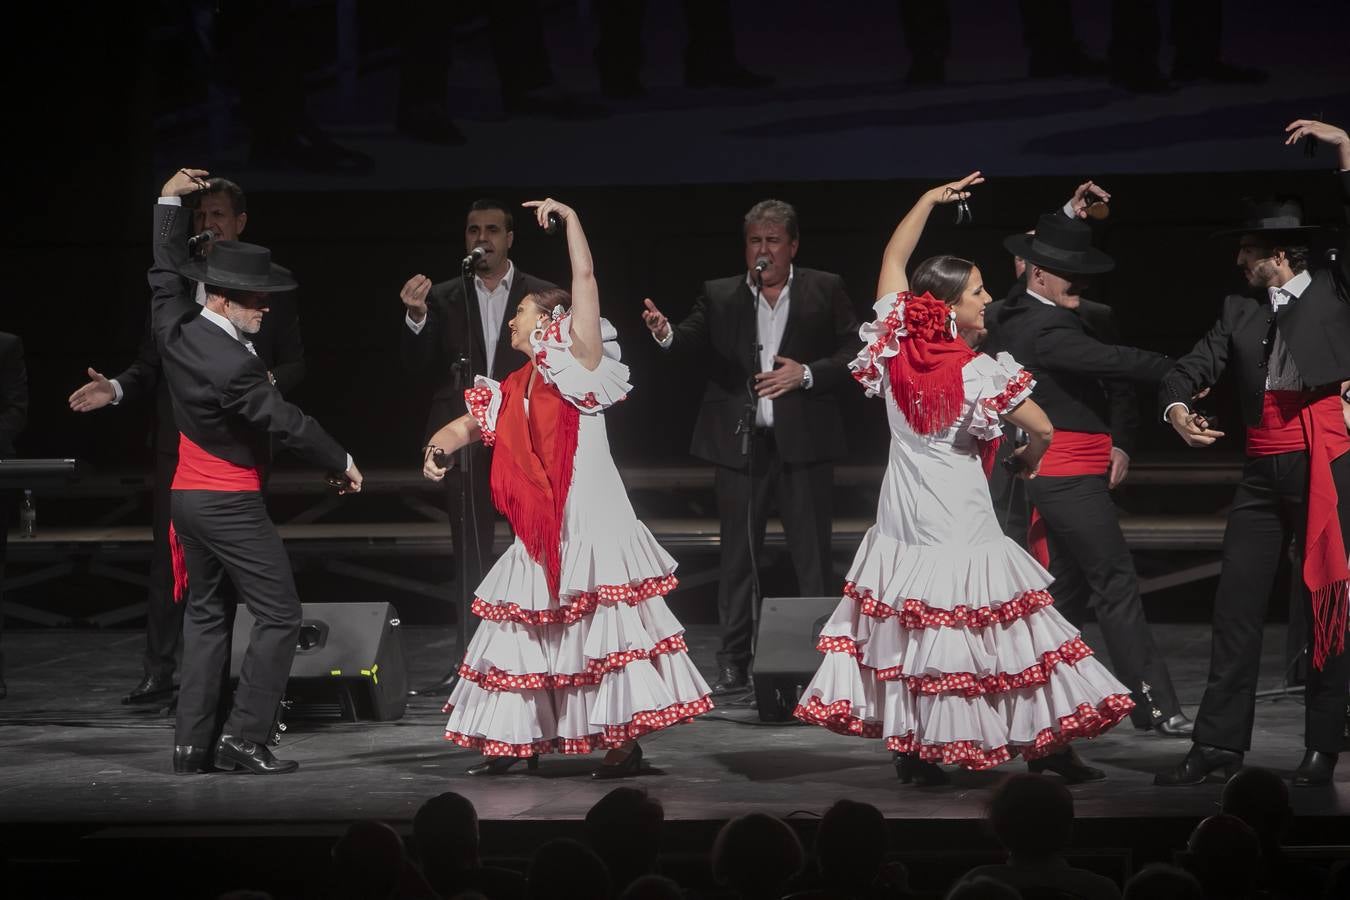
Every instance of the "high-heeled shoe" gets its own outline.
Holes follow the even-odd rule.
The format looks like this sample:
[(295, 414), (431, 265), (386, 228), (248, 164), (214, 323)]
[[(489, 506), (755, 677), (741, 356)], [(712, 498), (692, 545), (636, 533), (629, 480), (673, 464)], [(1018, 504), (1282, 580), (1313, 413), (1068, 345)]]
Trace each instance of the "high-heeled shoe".
[[(517, 763), (521, 761), (523, 757), (505, 756), (488, 757), (467, 769), (465, 774), (472, 775), (500, 775), (504, 774)], [(528, 771), (537, 771), (539, 761), (538, 754), (524, 758)]]
[(912, 754), (902, 754), (896, 753), (893, 758), (899, 780), (904, 784), (912, 783), (918, 786), (937, 786), (949, 784), (951, 779), (938, 765), (932, 762), (923, 760)]
[(641, 745), (634, 744), (633, 748), (621, 762), (610, 764), (603, 763), (595, 768), (591, 774), (594, 779), (610, 779), (624, 777), (640, 772), (643, 755)]
[(1028, 770), (1034, 774), (1043, 774), (1048, 771), (1056, 772), (1069, 783), (1080, 783), (1104, 780), (1107, 776), (1103, 770), (1088, 765), (1080, 758), (1072, 747), (1067, 747), (1059, 752), (1027, 761)]

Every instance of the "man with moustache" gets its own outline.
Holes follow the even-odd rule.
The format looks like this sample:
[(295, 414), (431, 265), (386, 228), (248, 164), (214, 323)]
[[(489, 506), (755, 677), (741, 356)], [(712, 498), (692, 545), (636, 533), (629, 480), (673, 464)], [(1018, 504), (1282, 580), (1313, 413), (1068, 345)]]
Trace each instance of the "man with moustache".
[[(177, 467), (179, 440), (167, 383), (163, 377), (161, 357), (148, 318), (136, 360), (111, 380), (91, 367), (87, 371), (90, 381), (69, 396), (70, 409), (82, 413), (154, 397), (152, 441), (154, 456), (152, 512), (152, 550), (146, 614), (146, 638), (141, 681), (121, 699), (124, 704), (151, 704), (167, 700), (173, 692), (183, 621), (183, 604), (173, 602), (173, 583), (168, 534), (170, 514), (170, 485)], [(251, 342), (278, 390), (290, 396), (304, 377), (306, 369), (295, 291), (269, 297), (269, 312)], [(249, 220), (246, 195), (237, 183), (219, 176), (207, 178), (205, 189), (184, 199), (191, 212), (193, 234), (212, 233), (203, 251), (209, 255), (220, 241), (238, 241)], [(199, 282), (194, 289), (196, 303), (206, 305), (205, 286)]]
[[(435, 284), (420, 272), (407, 280), (399, 294), (406, 312), (400, 347), (405, 368), (412, 375), (434, 385), (425, 432), (427, 438), (466, 411), (463, 393), (477, 373), (499, 379), (523, 365), (525, 356), (511, 347), (508, 323), (523, 297), (555, 286), (517, 269), (509, 254), (515, 238), (513, 214), (501, 201), (485, 198), (474, 201), (467, 214), (464, 235), (465, 253), (480, 254), (473, 262), (473, 298), (466, 304), (464, 279), (458, 275)], [(460, 566), (460, 575), (471, 587), (478, 585), (491, 561), (495, 514), (490, 488), (491, 449), (479, 441), (466, 449), (471, 456), (472, 492), (467, 536), (460, 531), (461, 484), (458, 476), (444, 479), (454, 555)], [(453, 368), (463, 354), (472, 370), (457, 377)]]
[[(709, 373), (689, 452), (713, 465), (720, 518), (721, 569), (718, 592), (719, 617), (723, 630), (714, 695), (747, 688), (752, 658), (754, 559), (759, 557), (771, 502), (776, 501), (801, 595), (836, 593), (830, 561), (834, 461), (843, 455), (842, 420), (834, 391), (849, 380), (847, 364), (861, 348), (856, 315), (839, 275), (793, 265), (799, 245), (798, 219), (794, 207), (777, 199), (757, 203), (743, 218), (746, 273), (708, 281), (689, 316), (673, 326), (650, 299), (645, 300), (644, 321), (662, 349), (694, 359)], [(743, 453), (742, 428), (748, 428), (749, 458)], [(743, 421), (748, 407), (753, 421)]]
[[(1232, 775), (1250, 746), (1265, 613), (1278, 566), (1291, 540), (1298, 551), (1300, 580), (1293, 602), (1304, 603), (1311, 663), (1305, 690), (1305, 754), (1292, 779), (1295, 786), (1330, 785), (1344, 736), (1350, 655), (1345, 649), (1350, 580), (1346, 546), (1350, 531), (1350, 347), (1350, 267), (1343, 238), (1337, 268), (1314, 269), (1310, 238), (1317, 230), (1303, 223), (1301, 206), (1294, 200), (1250, 202), (1242, 226), (1221, 233), (1239, 235), (1236, 262), (1254, 295), (1226, 296), (1218, 322), (1162, 381), (1160, 397), (1164, 418), (1190, 447), (1208, 446), (1224, 436), (1189, 407), (1190, 400), (1229, 371), (1235, 381), (1246, 432), (1247, 460), (1227, 519), (1216, 602), (1209, 677), (1194, 729), (1194, 745), (1179, 765), (1154, 779), (1160, 785), (1199, 785), (1214, 771)], [(1338, 194), (1350, 223), (1350, 139), (1345, 130), (1319, 121), (1299, 119), (1286, 126), (1286, 145), (1305, 138), (1334, 147), (1338, 157)]]
[(1036, 477), (1025, 485), (1033, 508), (1029, 549), (1055, 577), (1050, 589), (1059, 611), (1075, 625), (1081, 624), (1090, 605), (1095, 611), (1116, 677), (1130, 687), (1136, 706), (1131, 715), (1135, 725), (1168, 736), (1188, 736), (1191, 723), (1181, 711), (1165, 662), (1158, 651), (1144, 616), (1136, 572), (1109, 493), (1114, 451), (1109, 382), (1116, 380), (1156, 383), (1173, 365), (1164, 355), (1099, 341), (1079, 313), (1083, 294), (1093, 276), (1112, 270), (1115, 261), (1091, 245), (1091, 230), (1084, 220), (1090, 196), (1109, 197), (1089, 182), (1080, 188), (1065, 209), (1041, 216), (1034, 233), (1007, 237), (1004, 247), (1026, 261), (1026, 283), (1021, 292), (1006, 299), (991, 323), (991, 352), (1008, 351), (1036, 378), (1035, 398), (1055, 425), (1055, 440)]

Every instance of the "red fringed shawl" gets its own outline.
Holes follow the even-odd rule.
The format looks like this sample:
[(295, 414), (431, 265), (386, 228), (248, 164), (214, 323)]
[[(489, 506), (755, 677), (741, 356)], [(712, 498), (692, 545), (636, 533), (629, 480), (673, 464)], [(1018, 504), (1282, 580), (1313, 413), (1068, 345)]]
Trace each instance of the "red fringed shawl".
[(501, 382), (502, 400), (498, 419), (490, 482), (494, 505), (504, 514), (532, 559), (545, 567), (551, 597), (558, 597), (561, 563), (561, 535), (565, 504), (572, 482), (579, 427), (579, 411), (541, 377), (537, 379), (529, 396), (528, 414), (524, 400), (535, 365), (531, 361)]
[(950, 427), (961, 413), (964, 401), (963, 366), (977, 354), (962, 341), (953, 336), (949, 307), (926, 293), (917, 297), (907, 293), (901, 296), (904, 307), (902, 325), (909, 337), (898, 340), (899, 352), (888, 361), (889, 380), (896, 403), (915, 432), (924, 436), (939, 433)]

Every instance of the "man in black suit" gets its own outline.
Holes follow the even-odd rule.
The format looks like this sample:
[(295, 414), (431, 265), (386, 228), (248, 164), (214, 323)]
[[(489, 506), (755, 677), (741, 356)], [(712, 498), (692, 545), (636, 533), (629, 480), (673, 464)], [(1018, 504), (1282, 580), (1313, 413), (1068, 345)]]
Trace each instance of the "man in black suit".
[[(171, 495), (172, 531), (180, 543), (185, 572), (175, 563), (175, 588), (186, 582), (182, 667), (173, 762), (177, 774), (240, 768), (265, 775), (295, 770), (297, 763), (277, 760), (266, 746), (294, 656), (301, 612), (288, 556), (263, 503), (261, 488), (274, 441), (333, 474), (344, 491), (360, 491), (362, 477), (349, 456), (314, 420), (284, 400), (251, 343), (268, 308), (269, 296), (296, 287), (288, 271), (271, 264), (268, 249), (235, 241), (222, 241), (205, 260), (188, 261), (186, 248), (188, 217), (180, 199), (207, 187), (205, 170), (180, 169), (164, 186), (155, 209), (154, 262), (150, 270), (152, 324), (180, 436), (179, 462)], [(230, 608), (236, 595), (255, 618), (233, 702), (222, 722), (221, 695), (230, 669)], [(193, 299), (193, 280), (206, 284), (206, 303), (200, 305)]]
[(1172, 366), (1162, 354), (1102, 342), (1078, 311), (1090, 277), (1115, 267), (1109, 256), (1091, 246), (1091, 230), (1083, 220), (1092, 197), (1110, 198), (1089, 181), (1081, 186), (1064, 209), (1042, 216), (1034, 233), (1008, 237), (1004, 246), (1027, 262), (1026, 284), (1020, 293), (1004, 301), (992, 326), (987, 352), (1009, 351), (1036, 379), (1035, 397), (1055, 427), (1055, 440), (1037, 475), (1025, 488), (1034, 507), (1030, 547), (1055, 578), (1050, 590), (1062, 615), (1079, 626), (1090, 606), (1094, 609), (1116, 676), (1129, 687), (1136, 705), (1131, 715), (1135, 725), (1169, 736), (1188, 736), (1191, 723), (1181, 711), (1165, 661), (1158, 652), (1144, 615), (1137, 576), (1108, 490), (1127, 458), (1113, 434), (1114, 380), (1157, 382)]
[[(22, 341), (18, 336), (0, 331), (0, 459), (12, 457), (16, 453), (15, 440), (26, 424), (28, 404), (27, 378)], [(3, 596), (8, 530), (15, 503), (14, 491), (0, 491), (0, 637), (3, 633), (4, 615)], [(0, 646), (0, 699), (7, 697), (7, 688), (3, 675), (3, 648)]]
[(723, 635), (715, 694), (745, 688), (752, 656), (754, 585), (758, 580), (751, 564), (762, 546), (771, 499), (776, 499), (800, 592), (807, 596), (836, 592), (830, 562), (834, 461), (843, 455), (842, 419), (834, 391), (849, 379), (847, 364), (861, 347), (855, 311), (839, 275), (792, 265), (799, 246), (798, 218), (791, 204), (766, 199), (747, 212), (743, 225), (747, 273), (706, 282), (690, 315), (674, 327), (648, 298), (643, 319), (662, 348), (697, 359), (709, 375), (689, 452), (713, 465), (720, 518), (721, 567), (718, 600)]
[[(155, 457), (152, 511), (152, 550), (146, 620), (146, 636), (142, 679), (121, 701), (126, 704), (156, 703), (170, 698), (181, 643), (183, 604), (173, 602), (173, 583), (168, 534), (170, 514), (170, 485), (178, 464), (178, 430), (173, 417), (167, 382), (162, 378), (162, 363), (148, 317), (136, 360), (111, 380), (92, 368), (88, 369), (89, 382), (74, 392), (68, 400), (72, 410), (83, 413), (128, 402), (137, 403), (153, 397), (155, 406), (152, 441)], [(269, 298), (269, 311), (252, 343), (279, 391), (289, 396), (303, 379), (306, 370), (296, 297), (293, 291)], [(207, 255), (218, 241), (237, 241), (248, 223), (247, 198), (238, 184), (222, 177), (211, 177), (205, 190), (186, 199), (193, 213), (192, 233), (212, 232), (212, 239), (204, 246)], [(205, 305), (205, 287), (198, 283), (194, 290), (196, 303)]]
[[(1234, 379), (1247, 432), (1247, 460), (1225, 530), (1208, 681), (1195, 726), (1193, 746), (1179, 766), (1156, 777), (1155, 784), (1201, 784), (1211, 772), (1236, 770), (1250, 746), (1265, 613), (1279, 563), (1292, 539), (1301, 561), (1296, 603), (1305, 604), (1311, 664), (1305, 694), (1305, 755), (1294, 775), (1294, 785), (1329, 785), (1343, 741), (1350, 659), (1345, 649), (1345, 609), (1350, 583), (1346, 546), (1350, 533), (1350, 439), (1346, 432), (1350, 385), (1350, 246), (1342, 246), (1338, 269), (1313, 269), (1310, 233), (1295, 202), (1251, 203), (1243, 226), (1226, 233), (1239, 236), (1236, 262), (1254, 294), (1226, 296), (1218, 321), (1162, 382), (1160, 398), (1164, 418), (1190, 446), (1207, 446), (1224, 436), (1189, 405), (1227, 371)], [(1343, 129), (1313, 120), (1296, 120), (1287, 127), (1287, 144), (1304, 138), (1332, 145), (1338, 153), (1340, 198), (1350, 223), (1350, 138)]]
[[(554, 286), (517, 269), (509, 257), (514, 238), (514, 218), (510, 210), (498, 200), (481, 199), (473, 203), (466, 217), (465, 236), (466, 264), (472, 265), (473, 302), (466, 304), (465, 278), (456, 277), (433, 284), (425, 275), (416, 274), (405, 283), (400, 295), (406, 311), (400, 349), (408, 373), (434, 385), (426, 428), (426, 438), (466, 411), (463, 393), (477, 374), (500, 380), (527, 362), (525, 355), (511, 347), (508, 323), (523, 297)], [(473, 492), (468, 529), (475, 541), (467, 541), (460, 527), (461, 485), (457, 476), (444, 479), (454, 553), (470, 589), (477, 586), (492, 558), (493, 533), (496, 516), (489, 485), (491, 450), (479, 442), (468, 448)], [(470, 368), (457, 374), (454, 367), (463, 354)]]

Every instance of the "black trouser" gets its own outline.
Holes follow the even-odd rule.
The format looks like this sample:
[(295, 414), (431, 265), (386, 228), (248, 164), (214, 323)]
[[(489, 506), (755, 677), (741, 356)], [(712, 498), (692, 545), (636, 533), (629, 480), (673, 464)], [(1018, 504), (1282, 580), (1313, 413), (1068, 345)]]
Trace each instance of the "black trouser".
[[(1113, 70), (1122, 73), (1157, 70), (1159, 52), (1162, 40), (1162, 25), (1158, 0), (1113, 0), (1110, 59)], [(1217, 0), (1171, 0), (1170, 38), (1175, 50), (1174, 65), (1201, 68), (1218, 61), (1222, 23), (1222, 4)]]
[[(189, 580), (183, 634), (183, 656), (176, 726), (176, 743), (210, 747), (222, 732), (264, 744), (268, 739), (289, 675), (302, 614), (288, 556), (259, 492), (178, 491), (172, 491), (173, 522), (185, 553)], [(219, 710), (221, 692), (228, 683), (234, 598), (236, 594), (255, 619), (232, 704), (222, 726)]]
[[(1222, 565), (1216, 601), (1209, 677), (1195, 726), (1194, 741), (1243, 752), (1250, 747), (1265, 614), (1279, 563), (1291, 538), (1299, 552), (1296, 601), (1306, 607), (1310, 600), (1301, 578), (1301, 547), (1306, 524), (1308, 456), (1305, 451), (1248, 459), (1229, 514), (1223, 543)], [(1321, 672), (1310, 666), (1305, 696), (1305, 745), (1310, 749), (1334, 753), (1342, 747), (1350, 664), (1350, 652), (1330, 656)], [(1350, 453), (1332, 462), (1343, 537), (1350, 534)], [(1306, 639), (1311, 642), (1311, 613), (1304, 615)]]
[(1143, 610), (1136, 572), (1108, 489), (1106, 475), (1091, 476), (1041, 476), (1026, 483), (1028, 494), (1046, 525), (1049, 540), (1050, 570), (1054, 580), (1049, 589), (1055, 600), (1055, 608), (1075, 626), (1081, 626), (1089, 606), (1094, 610), (1114, 675), (1129, 688), (1136, 705), (1130, 716), (1137, 726), (1172, 717), (1180, 708), (1168, 669), (1155, 644)]
[(490, 483), (492, 455), (488, 448), (479, 442), (468, 447), (472, 460), (472, 504), (466, 514), (469, 535), (462, 534), (460, 517), (462, 492), (461, 474), (458, 468), (450, 469), (444, 480), (446, 506), (450, 522), (453, 550), (458, 579), (466, 579), (468, 592), (474, 592), (493, 562), (493, 542), (497, 513), (492, 501)]
[[(753, 439), (753, 472), (719, 465), (715, 469), (715, 487), (720, 516), (721, 566), (718, 593), (718, 610), (723, 633), (718, 665), (748, 667), (752, 657), (753, 618), (752, 601), (751, 537), (753, 533), (755, 559), (760, 559), (771, 501), (776, 499), (800, 596), (822, 596), (828, 583), (832, 594), (837, 592), (830, 566), (833, 487), (833, 462), (788, 463), (781, 460), (771, 430), (758, 428)], [(752, 520), (746, 519), (753, 496)]]
[(146, 615), (146, 642), (143, 660), (144, 675), (171, 678), (176, 670), (181, 641), (185, 603), (174, 602), (172, 567), (168, 531), (171, 514), (171, 486), (176, 470), (178, 457), (175, 444), (172, 451), (156, 451), (152, 501), (152, 545)]

